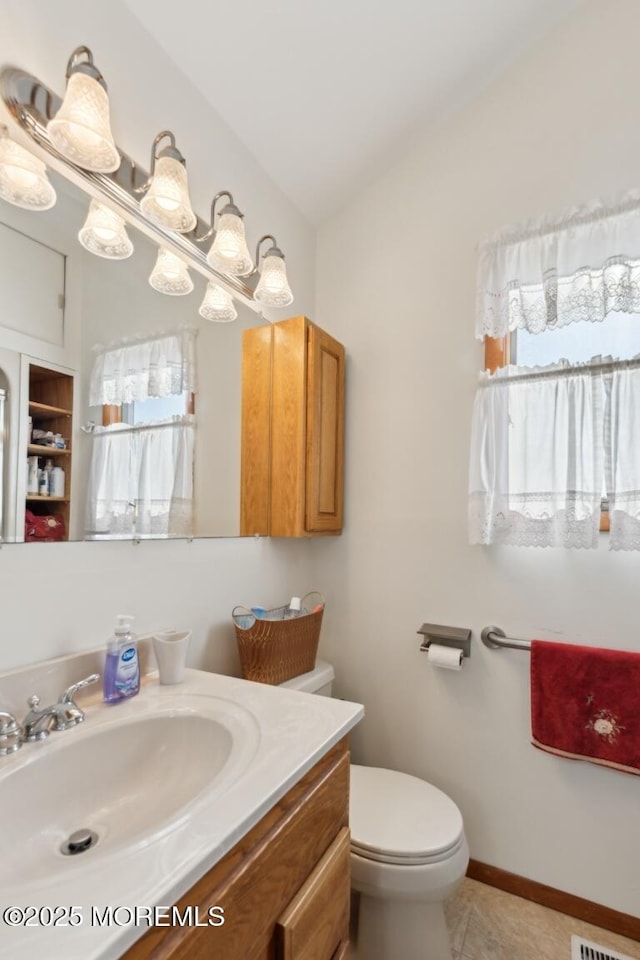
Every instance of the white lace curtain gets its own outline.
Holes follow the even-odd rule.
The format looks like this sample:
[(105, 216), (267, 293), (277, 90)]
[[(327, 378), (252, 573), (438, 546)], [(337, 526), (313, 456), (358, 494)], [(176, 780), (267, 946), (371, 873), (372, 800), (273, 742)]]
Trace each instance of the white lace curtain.
[(594, 204), (590, 207), (572, 211), (557, 219), (548, 218), (502, 234), (482, 245), (479, 254), (476, 315), (476, 336), (500, 338), (516, 328), (535, 333), (580, 321), (600, 322), (612, 311), (640, 313), (640, 193), (634, 193), (611, 205)]
[(133, 341), (121, 341), (99, 350), (95, 359), (90, 380), (89, 406), (120, 405), (147, 399), (180, 395), (185, 392), (195, 393), (197, 388), (196, 378), (195, 329), (185, 329), (172, 333), (166, 333)]
[(640, 362), (639, 358), (622, 363), (593, 362), (573, 368), (564, 364), (534, 370), (507, 366), (493, 375), (483, 375), (475, 400), (472, 431), (469, 497), (469, 527), (471, 543), (595, 548), (598, 544), (601, 498), (606, 489), (610, 513), (610, 550), (640, 550)]
[(195, 420), (193, 416), (187, 415), (170, 421), (130, 426), (119, 424), (95, 429), (87, 502), (86, 536), (90, 538), (175, 537), (193, 536), (193, 471)]

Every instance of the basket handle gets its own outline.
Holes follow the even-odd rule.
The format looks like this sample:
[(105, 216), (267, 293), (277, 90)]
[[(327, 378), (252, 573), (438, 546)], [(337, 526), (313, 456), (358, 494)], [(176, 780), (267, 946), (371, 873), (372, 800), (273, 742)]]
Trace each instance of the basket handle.
[[(250, 629), (255, 624), (257, 617), (251, 608), (241, 604), (235, 606), (232, 611), (232, 618), (235, 624), (241, 629)], [(242, 622), (248, 617), (252, 618), (251, 622), (247, 625)], [(243, 618), (240, 622), (238, 618)]]
[(324, 609), (325, 605), (325, 599), (322, 593), (318, 591), (310, 591), (302, 597), (301, 605), (304, 610), (307, 606), (305, 602), (310, 598), (314, 598), (313, 604), (310, 606), (309, 613), (317, 612), (318, 609)]

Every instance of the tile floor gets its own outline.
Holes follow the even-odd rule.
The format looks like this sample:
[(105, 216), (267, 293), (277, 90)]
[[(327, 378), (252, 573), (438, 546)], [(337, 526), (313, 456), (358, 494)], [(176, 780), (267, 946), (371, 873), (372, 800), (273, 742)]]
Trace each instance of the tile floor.
[(620, 936), (476, 881), (465, 878), (459, 890), (446, 905), (447, 922), (450, 930), (454, 960), (571, 960), (571, 935), (576, 934), (607, 948), (640, 960), (640, 943)]

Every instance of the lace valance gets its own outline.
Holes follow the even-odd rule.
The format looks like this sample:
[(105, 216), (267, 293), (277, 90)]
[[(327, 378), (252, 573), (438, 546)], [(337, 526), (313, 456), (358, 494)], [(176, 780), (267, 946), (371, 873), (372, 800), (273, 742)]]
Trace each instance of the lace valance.
[(93, 406), (108, 405), (119, 405), (153, 398), (177, 396), (185, 392), (195, 393), (197, 389), (195, 343), (197, 330), (186, 328), (179, 331), (128, 341), (120, 341), (98, 351), (91, 374), (89, 404)]
[(476, 316), (476, 337), (501, 337), (516, 329), (524, 329), (533, 334), (579, 321), (600, 322), (611, 312), (640, 313), (640, 192), (632, 192), (617, 202), (608, 205), (597, 203), (583, 209), (574, 210), (557, 219), (546, 218), (503, 233), (481, 245), (479, 253)]

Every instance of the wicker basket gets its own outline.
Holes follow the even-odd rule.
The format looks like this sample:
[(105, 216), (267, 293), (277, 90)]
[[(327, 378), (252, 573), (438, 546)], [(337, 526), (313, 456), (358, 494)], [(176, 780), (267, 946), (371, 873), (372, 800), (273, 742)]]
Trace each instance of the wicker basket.
[(314, 669), (324, 609), (324, 600), (320, 594), (314, 592), (303, 597), (301, 615), (290, 619), (283, 619), (289, 607), (280, 607), (266, 612), (258, 619), (249, 608), (238, 606), (232, 611), (243, 678), (250, 680), (275, 685)]

